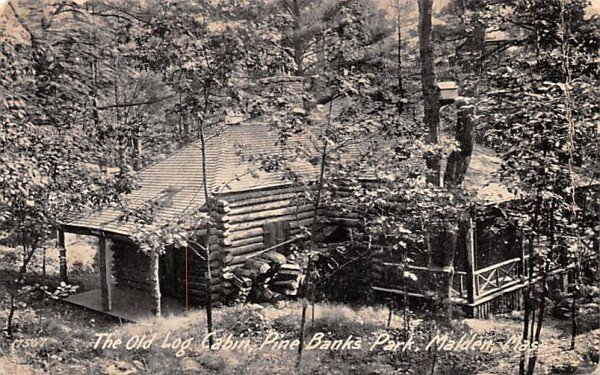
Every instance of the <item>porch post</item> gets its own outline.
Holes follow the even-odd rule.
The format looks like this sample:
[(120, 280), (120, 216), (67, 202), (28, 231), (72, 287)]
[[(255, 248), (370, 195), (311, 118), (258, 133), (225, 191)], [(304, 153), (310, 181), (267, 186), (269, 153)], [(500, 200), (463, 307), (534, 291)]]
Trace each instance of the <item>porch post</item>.
[(525, 236), (521, 233), (520, 233), (519, 237), (519, 241), (520, 249), (519, 247), (520, 255), (519, 253), (520, 261), (518, 271), (519, 276), (522, 277), (526, 276), (527, 272), (526, 263), (526, 255), (525, 240)]
[(66, 253), (65, 238), (65, 233), (61, 230), (57, 230), (57, 246), (59, 250), (59, 262), (60, 280), (68, 284), (67, 269)]
[(110, 276), (108, 272), (110, 269), (107, 264), (106, 247), (106, 238), (100, 235), (99, 240), (99, 264), (101, 280), (101, 289), (102, 309), (105, 311), (112, 311), (112, 296), (111, 289), (109, 283), (109, 278)]
[(150, 254), (151, 259), (150, 266), (150, 278), (153, 284), (152, 297), (154, 305), (153, 308), (153, 312), (157, 317), (161, 317), (161, 294), (160, 289), (159, 266), (159, 254), (155, 251)]
[[(466, 221), (466, 274), (467, 278), (466, 282), (467, 294), (467, 304), (473, 304), (477, 295), (477, 292), (475, 276), (475, 256), (476, 248), (474, 238), (474, 226), (473, 219), (470, 214)], [(473, 314), (472, 313), (472, 308), (469, 308), (469, 315)]]

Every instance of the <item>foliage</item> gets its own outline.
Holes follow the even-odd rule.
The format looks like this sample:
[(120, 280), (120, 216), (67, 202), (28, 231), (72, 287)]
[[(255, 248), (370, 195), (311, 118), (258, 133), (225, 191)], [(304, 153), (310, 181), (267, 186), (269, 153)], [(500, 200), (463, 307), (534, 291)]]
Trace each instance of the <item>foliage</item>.
[[(178, 218), (164, 221), (157, 213), (177, 191), (168, 188), (137, 207), (121, 197), (135, 187), (135, 170), (196, 139), (219, 137), (227, 114), (266, 120), (280, 136), (281, 155), (242, 155), (255, 160), (265, 171), (282, 170), (295, 185), (304, 187), (304, 200), (315, 204), (315, 226), (303, 228), (306, 241), (299, 245), (313, 285), (334, 280), (348, 283), (349, 270), (365, 266), (367, 255), (379, 250), (401, 259), (400, 279), (415, 281), (408, 265), (428, 258), (427, 237), (432, 228), (457, 233), (456, 221), (479, 201), (459, 189), (445, 189), (426, 183), (426, 155), (457, 150), (456, 143), (428, 144), (424, 124), (419, 120), (416, 34), (408, 31), (396, 47), (389, 17), (369, 0), (333, 1), (193, 1), (148, 2), (132, 0), (93, 1), (81, 5), (68, 1), (37, 5), (34, 12), (15, 11), (27, 37), (19, 42), (5, 37), (0, 42), (1, 85), (0, 194), (0, 235), (19, 239), (24, 248), (15, 266), (25, 273), (34, 250), (74, 213), (111, 205), (123, 211), (122, 219), (136, 222), (135, 240), (146, 253), (200, 241), (198, 232), (216, 226), (210, 213), (220, 191), (209, 191), (205, 180), (205, 209), (192, 205)], [(576, 187), (594, 180), (586, 175), (597, 168), (598, 87), (597, 82), (598, 18), (584, 18), (585, 0), (519, 0), (501, 1), (453, 1), (437, 16), (434, 37), (438, 77), (458, 81), (463, 94), (473, 97), (479, 140), (496, 150), (505, 161), (498, 178), (519, 197), (518, 203), (495, 207), (532, 243), (546, 236), (549, 245), (534, 254), (539, 270), (554, 263), (578, 262), (584, 248), (593, 248), (598, 232), (596, 212), (585, 200), (596, 200), (593, 193), (580, 200)], [(323, 252), (325, 232), (331, 228), (324, 211), (360, 215), (350, 243), (340, 243)], [(565, 302), (584, 306), (596, 292), (580, 284), (586, 279), (577, 274)], [(448, 106), (441, 111), (443, 130), (456, 121)], [(411, 12), (397, 13), (397, 22), (413, 26), (414, 4)], [(262, 85), (255, 78), (283, 78), (294, 83)], [(318, 172), (308, 177), (299, 172), (299, 163)], [(409, 105), (403, 113), (397, 105), (405, 99)], [(22, 276), (11, 291), (19, 293)], [(401, 93), (397, 77), (407, 83)], [(303, 76), (295, 80), (288, 73)]]
[(248, 306), (239, 305), (231, 309), (236, 312), (228, 315), (219, 320), (219, 325), (225, 328), (237, 337), (259, 337), (264, 335), (272, 328), (272, 324), (264, 315), (261, 311), (263, 308), (258, 308), (254, 305)]
[[(14, 290), (19, 288), (28, 264), (40, 242), (50, 235), (60, 221), (74, 213), (118, 200), (121, 194), (130, 191), (132, 180), (130, 170), (121, 168), (117, 174), (105, 175), (92, 168), (103, 150), (102, 143), (95, 140), (103, 130), (92, 126), (87, 107), (88, 96), (93, 94), (97, 80), (90, 78), (84, 62), (95, 56), (87, 44), (89, 13), (72, 5), (59, 4), (49, 12), (49, 19), (37, 20), (38, 13), (32, 12), (25, 17), (17, 11), (16, 17), (28, 34), (28, 40), (21, 42), (3, 38), (0, 58), (7, 69), (2, 71), (1, 81), (8, 94), (3, 100), (4, 110), (0, 113), (3, 133), (0, 145), (0, 187), (4, 193), (0, 196), (0, 230), (6, 234), (19, 236), (23, 249), (22, 262)], [(55, 30), (53, 21), (65, 25), (64, 29)], [(71, 32), (75, 34), (73, 39), (65, 38), (64, 32)], [(8, 320), (8, 332), (11, 333), (12, 311)], [(14, 302), (14, 292), (10, 300)]]
[[(579, 287), (582, 260), (592, 249), (584, 238), (598, 229), (591, 227), (581, 201), (577, 197), (585, 187), (588, 177), (579, 175), (593, 169), (595, 161), (588, 152), (596, 153), (597, 145), (596, 138), (597, 107), (588, 99), (598, 97), (598, 89), (592, 84), (598, 79), (596, 57), (598, 25), (596, 19), (584, 20), (584, 8), (588, 5), (586, 1), (521, 1), (517, 0), (499, 3), (469, 2), (467, 8), (472, 12), (471, 25), (484, 32), (482, 42), (478, 47), (479, 70), (467, 77), (475, 97), (478, 114), (486, 124), (481, 130), (483, 140), (499, 152), (504, 161), (499, 177), (520, 200), (518, 205), (509, 205), (508, 215), (514, 219), (528, 243), (530, 271), (537, 270), (542, 276), (540, 283), (530, 283), (525, 293), (525, 314), (523, 339), (539, 340), (549, 294), (549, 283), (553, 280), (548, 270), (570, 264), (576, 265), (571, 278), (574, 282), (569, 287), (573, 297)], [(572, 344), (574, 348), (577, 318), (575, 298), (571, 299)], [(490, 48), (485, 44), (485, 33), (496, 32), (497, 44), (491, 55), (487, 53)], [(527, 374), (533, 373), (537, 359), (536, 355), (527, 360)], [(522, 355), (519, 372), (525, 374), (525, 359)], [(544, 246), (535, 247), (534, 241), (539, 242), (541, 238), (547, 240)], [(588, 205), (584, 197), (583, 206)]]
[[(576, 188), (584, 188), (590, 176), (586, 176), (593, 168), (597, 144), (594, 140), (596, 132), (597, 108), (595, 104), (599, 92), (593, 83), (597, 78), (595, 55), (597, 40), (594, 36), (598, 29), (597, 22), (584, 20), (584, 8), (588, 3), (579, 1), (526, 2), (516, 1), (501, 6), (501, 10), (486, 7), (483, 12), (491, 27), (497, 25), (519, 36), (523, 46), (500, 57), (504, 66), (488, 70), (484, 77), (487, 91), (480, 101), (481, 115), (488, 121), (485, 140), (500, 152), (505, 162), (501, 174), (503, 181), (516, 193), (527, 200), (539, 199), (536, 207), (551, 210), (552, 219), (540, 218), (540, 223), (532, 224), (533, 216), (529, 215), (529, 223), (523, 225), (537, 236), (545, 235), (552, 239), (559, 251), (554, 250), (554, 256), (561, 252), (573, 259), (582, 248), (580, 239), (597, 230), (590, 227), (582, 212), (581, 200), (576, 198)], [(534, 204), (515, 208), (522, 213), (534, 211)], [(506, 9), (515, 10), (515, 16), (507, 15)]]
[[(237, 94), (230, 81), (241, 63), (241, 42), (237, 29), (220, 23), (218, 18), (209, 20), (203, 17), (204, 14), (214, 14), (221, 9), (208, 3), (173, 2), (168, 4), (161, 4), (158, 9), (148, 9), (151, 14), (161, 14), (140, 25), (135, 35), (136, 47), (136, 61), (142, 62), (168, 89), (174, 99), (165, 101), (164, 112), (166, 116), (177, 123), (179, 138), (185, 144), (197, 138), (218, 136), (222, 129), (222, 122), (226, 114), (235, 108)], [(138, 224), (134, 238), (144, 252), (155, 251), (161, 253), (171, 246), (186, 247), (190, 241), (195, 242), (201, 240), (195, 232), (214, 226), (209, 211), (192, 203), (188, 209), (177, 218), (165, 221), (156, 216), (157, 209), (165, 205), (177, 190), (167, 189), (154, 197), (150, 197), (143, 205), (133, 206), (127, 202), (121, 207), (124, 220), (132, 220)], [(202, 171), (205, 166), (198, 165)], [(204, 143), (199, 148), (206, 147)], [(203, 201), (208, 202), (208, 196)]]
[(199, 240), (197, 234), (198, 231), (211, 227), (213, 224), (213, 219), (209, 218), (204, 210), (196, 207), (192, 207), (188, 210), (180, 215), (175, 219), (167, 220), (161, 219), (155, 212), (167, 203), (170, 196), (178, 192), (175, 190), (167, 190), (157, 197), (149, 200), (138, 206), (136, 206), (126, 203), (120, 207), (122, 211), (121, 218), (124, 222), (131, 221), (135, 222), (136, 229), (131, 238), (140, 246), (140, 250), (147, 253), (156, 252), (161, 254), (171, 247), (183, 248), (189, 246), (189, 244)]

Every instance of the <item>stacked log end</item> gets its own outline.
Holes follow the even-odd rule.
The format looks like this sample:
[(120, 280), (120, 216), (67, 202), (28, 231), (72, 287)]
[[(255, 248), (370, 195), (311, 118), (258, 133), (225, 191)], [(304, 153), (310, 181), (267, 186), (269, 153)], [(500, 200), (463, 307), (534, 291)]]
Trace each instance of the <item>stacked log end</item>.
[(210, 286), (212, 302), (218, 306), (224, 299), (225, 295), (225, 281), (223, 269), (232, 259), (229, 249), (230, 245), (230, 241), (228, 237), (230, 219), (228, 214), (230, 209), (226, 200), (217, 200), (214, 206), (214, 216), (216, 223), (216, 227), (210, 231), (209, 241), (210, 245), (211, 287)]
[[(273, 266), (268, 272), (266, 267), (255, 262), (269, 247), (282, 242), (299, 234), (303, 226), (312, 224), (313, 206), (305, 201), (302, 188), (288, 186), (233, 194), (227, 196), (228, 204), (226, 231), (223, 238), (227, 241), (226, 250), (228, 258), (224, 265), (224, 295), (226, 301), (243, 300), (247, 299), (251, 291), (247, 278), (253, 279), (258, 269), (260, 275), (273, 271)], [(273, 232), (273, 224), (282, 223), (280, 232)], [(284, 246), (276, 249), (277, 253), (286, 254), (288, 247)], [(269, 266), (273, 262), (277, 263), (277, 259), (263, 259)], [(270, 289), (263, 289), (259, 294), (271, 295)], [(290, 262), (283, 257), (279, 262)], [(237, 275), (232, 272), (240, 268)]]
[(258, 256), (247, 259), (242, 265), (237, 267), (230, 272), (226, 274), (225, 278), (229, 281), (230, 287), (230, 291), (229, 300), (235, 303), (246, 302), (250, 299), (255, 302), (262, 302), (275, 303), (289, 296), (296, 296), (302, 279), (302, 272), (299, 265), (291, 262), (284, 256), (274, 251), (268, 251)]

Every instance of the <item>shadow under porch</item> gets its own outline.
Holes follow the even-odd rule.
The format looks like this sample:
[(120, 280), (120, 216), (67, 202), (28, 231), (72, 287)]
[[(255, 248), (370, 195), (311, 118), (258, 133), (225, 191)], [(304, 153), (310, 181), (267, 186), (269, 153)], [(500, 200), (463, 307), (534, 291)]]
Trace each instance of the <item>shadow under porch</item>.
[[(203, 304), (206, 300), (206, 284), (205, 280), (206, 262), (191, 249), (186, 250), (174, 248), (168, 250), (162, 255), (141, 252), (135, 244), (126, 238), (108, 233), (78, 233), (96, 236), (97, 260), (100, 281), (97, 289), (74, 294), (64, 299), (65, 302), (105, 314), (125, 321), (137, 321), (154, 315), (169, 316), (183, 313), (187, 306)], [(61, 247), (61, 258), (66, 259), (68, 251), (64, 243), (64, 232), (58, 232), (59, 249)], [(66, 261), (60, 272), (67, 279)]]
[[(112, 290), (111, 301), (111, 309), (108, 311), (103, 308), (101, 288), (71, 295), (62, 301), (110, 316), (124, 321), (137, 322), (150, 316), (155, 306), (154, 300), (149, 296), (142, 293), (136, 289), (117, 286)], [(183, 313), (185, 309), (181, 301), (170, 297), (163, 296), (161, 299), (161, 315), (165, 316), (178, 315)]]

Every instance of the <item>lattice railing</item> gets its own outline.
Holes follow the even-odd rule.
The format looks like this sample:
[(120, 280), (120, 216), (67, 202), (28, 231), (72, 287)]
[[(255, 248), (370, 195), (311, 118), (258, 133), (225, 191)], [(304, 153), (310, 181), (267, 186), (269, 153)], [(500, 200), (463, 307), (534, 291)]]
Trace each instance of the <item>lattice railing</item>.
[(521, 260), (520, 258), (514, 258), (476, 271), (474, 273), (474, 284), (475, 295), (478, 296), (491, 293), (507, 286), (515, 284), (521, 281), (521, 278), (519, 272)]
[[(553, 274), (561, 273), (575, 266), (571, 264), (565, 266), (559, 264), (556, 259), (546, 266), (539, 264), (539, 258), (534, 265), (532, 275), (529, 275), (531, 261), (527, 253), (522, 257), (516, 257), (475, 271), (471, 274), (461, 271), (452, 270), (452, 268), (436, 268), (408, 265), (404, 268), (402, 264), (391, 262), (384, 262), (380, 263), (383, 275), (378, 284), (388, 290), (397, 289), (400, 285), (404, 285), (406, 292), (411, 295), (425, 296), (429, 280), (435, 274), (454, 272), (451, 291), (451, 297), (455, 300), (469, 301), (469, 294), (471, 294), (474, 301), (481, 298), (487, 298), (495, 293), (501, 293), (520, 284), (524, 286), (531, 280), (535, 282), (541, 277), (540, 265)], [(579, 254), (581, 262), (596, 258), (596, 254), (587, 248)], [(402, 281), (402, 268), (416, 275), (417, 280)], [(543, 246), (544, 242), (538, 242), (536, 246)]]
[[(409, 282), (409, 292), (416, 294), (422, 294), (426, 288), (432, 273), (441, 273), (454, 272), (453, 281), (451, 291), (451, 297), (458, 299), (467, 299), (467, 276), (466, 272), (460, 271), (453, 271), (449, 268), (442, 268), (434, 269), (426, 267), (411, 265), (407, 265), (406, 270), (416, 276), (417, 280), (413, 282)], [(388, 282), (390, 286), (396, 286), (393, 281), (399, 282), (398, 278), (394, 279), (389, 276), (394, 275), (399, 276), (398, 271), (403, 267), (401, 263), (387, 262), (383, 262), (382, 266), (387, 270), (383, 273), (386, 275), (384, 283)]]
[(455, 271), (453, 279), (453, 285), (451, 291), (452, 297), (457, 298), (467, 298), (468, 293), (467, 292), (467, 273), (462, 271)]

